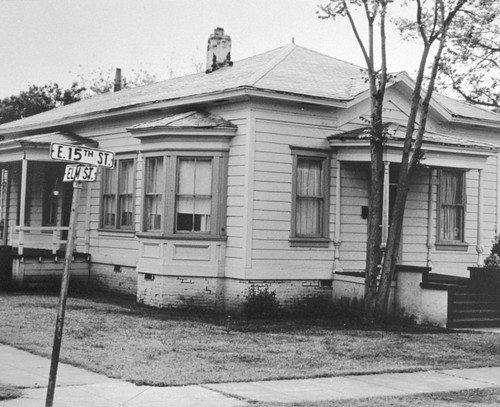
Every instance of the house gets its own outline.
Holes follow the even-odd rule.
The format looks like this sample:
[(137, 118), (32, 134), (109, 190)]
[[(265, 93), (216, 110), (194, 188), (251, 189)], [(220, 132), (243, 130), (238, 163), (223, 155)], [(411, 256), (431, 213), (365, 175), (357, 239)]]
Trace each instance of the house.
[[(112, 151), (116, 154), (114, 169), (99, 169), (97, 181), (85, 183), (77, 210), (78, 222), (72, 280), (136, 296), (139, 302), (160, 307), (200, 307), (222, 310), (240, 309), (250, 286), (273, 289), (283, 307), (291, 307), (305, 297), (316, 296), (327, 298), (359, 295), (364, 267), (368, 207), (369, 151), (366, 124), (370, 103), (363, 68), (292, 44), (233, 63), (230, 59), (230, 38), (217, 28), (209, 41), (206, 72), (98, 96), (0, 126), (0, 163), (2, 170), (1, 203), (3, 262), (12, 265), (8, 276), (16, 285), (27, 286), (60, 274), (61, 252), (66, 240), (72, 184), (61, 182), (66, 164), (49, 159), (51, 142), (89, 146)], [(500, 115), (436, 94), (432, 101), (424, 144), (425, 160), (412, 181), (405, 216), (397, 282), (394, 295), (395, 308), (416, 315), (419, 321), (450, 326), (454, 288), (469, 276), (468, 267), (482, 264), (500, 225), (500, 186), (499, 143)], [(385, 155), (385, 213), (389, 214), (413, 82), (405, 72), (395, 76), (387, 89), (385, 119), (389, 135)], [(387, 230), (387, 215), (381, 227)]]

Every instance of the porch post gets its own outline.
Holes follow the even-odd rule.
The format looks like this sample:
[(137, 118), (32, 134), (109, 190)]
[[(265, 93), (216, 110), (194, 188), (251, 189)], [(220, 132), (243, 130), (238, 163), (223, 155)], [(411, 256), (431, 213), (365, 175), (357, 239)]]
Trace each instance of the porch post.
[(335, 199), (335, 226), (333, 242), (334, 244), (334, 272), (338, 272), (342, 271), (342, 267), (340, 261), (341, 230), (341, 170), (341, 164), (339, 160), (336, 160), (336, 176)]
[(477, 214), (478, 212), (477, 219), (477, 242), (476, 249), (478, 256), (477, 261), (477, 265), (481, 267), (484, 266), (484, 261), (483, 256), (484, 246), (482, 245), (483, 235), (483, 176), (482, 171), (480, 168), (478, 171), (478, 203)]
[(27, 179), (28, 165), (28, 161), (24, 154), (22, 161), (21, 186), (20, 184), (20, 206), (19, 225), (18, 248), (18, 252), (21, 256), (23, 254), (24, 236), (24, 231), (26, 215), (25, 210), (26, 212)]
[(432, 267), (432, 250), (434, 249), (434, 245), (432, 239), (432, 231), (434, 214), (435, 210), (434, 205), (434, 185), (437, 185), (436, 170), (432, 169), (430, 172), (429, 184), (428, 195), (428, 205), (427, 228), (427, 267)]
[[(496, 236), (500, 234), (500, 198), (497, 192), (496, 197), (496, 217), (495, 236)], [(498, 154), (497, 157), (497, 191), (500, 191), (500, 154)]]
[(388, 233), (389, 223), (389, 172), (390, 161), (384, 161), (384, 168), (383, 191), (383, 196), (382, 219), (381, 248), (384, 254), (386, 249)]

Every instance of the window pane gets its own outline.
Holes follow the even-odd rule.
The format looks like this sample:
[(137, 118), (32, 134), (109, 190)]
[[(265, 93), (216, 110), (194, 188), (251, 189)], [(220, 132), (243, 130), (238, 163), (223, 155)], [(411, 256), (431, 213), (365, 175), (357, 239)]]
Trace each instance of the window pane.
[(212, 164), (211, 160), (203, 159), (179, 159), (178, 176), (178, 181), (176, 203), (176, 230), (185, 232), (189, 231), (210, 232), (210, 222), (212, 199), (211, 192), (212, 188), (211, 184), (212, 180)]
[(120, 162), (119, 189), (120, 227), (131, 227), (133, 222), (133, 183), (134, 179), (133, 164), (133, 160), (125, 160)]
[(463, 241), (464, 237), (463, 229), (464, 225), (464, 201), (465, 203), (464, 173), (442, 170), (440, 176), (440, 231), (439, 236), (440, 240), (451, 241)]
[(103, 169), (103, 205), (102, 209), (103, 217), (103, 227), (116, 227), (116, 200), (117, 178), (117, 173), (118, 173), (116, 169)]
[(119, 192), (122, 193), (131, 193), (133, 189), (134, 174), (133, 171), (133, 160), (129, 160), (125, 161), (120, 161), (120, 172), (119, 177), (120, 181)]
[(441, 240), (448, 240), (463, 241), (463, 208), (459, 207), (449, 206), (443, 206), (441, 213), (441, 223), (442, 227), (441, 234)]
[(153, 158), (146, 161), (146, 178), (145, 182), (146, 186), (146, 230), (161, 230), (162, 223), (163, 199), (162, 195), (163, 173), (163, 158)]
[(115, 195), (107, 195), (103, 196), (103, 226), (112, 227), (116, 226), (115, 225), (115, 213), (114, 208), (116, 207), (115, 202)]
[(322, 182), (321, 171), (322, 163), (318, 160), (300, 158), (298, 159), (297, 174), (297, 195), (302, 196), (320, 196), (322, 193)]
[(113, 193), (116, 191), (116, 181), (117, 173), (116, 169), (104, 169), (103, 174), (103, 190), (104, 194), (108, 194)]
[(322, 168), (323, 164), (321, 160), (315, 159), (303, 158), (299, 157), (297, 161), (296, 198), (296, 236), (306, 236), (310, 235), (321, 236), (322, 232), (323, 192), (323, 183)]

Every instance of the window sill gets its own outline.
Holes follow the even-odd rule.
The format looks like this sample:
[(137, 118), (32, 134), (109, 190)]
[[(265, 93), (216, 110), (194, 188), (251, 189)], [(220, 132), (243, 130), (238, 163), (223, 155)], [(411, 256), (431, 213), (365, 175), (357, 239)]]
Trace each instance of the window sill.
[(196, 235), (170, 234), (166, 234), (150, 232), (137, 232), (136, 235), (137, 237), (147, 239), (152, 239), (175, 240), (188, 240), (195, 241), (193, 240), (202, 241), (227, 241), (227, 236), (208, 235), (204, 234)]
[(319, 238), (311, 237), (313, 238), (301, 237), (292, 237), (294, 238), (289, 238), (290, 246), (293, 247), (314, 247), (325, 248), (329, 247), (330, 243), (330, 239), (326, 238)]
[(98, 230), (99, 234), (104, 234), (109, 233), (110, 235), (113, 234), (135, 234), (135, 230), (129, 229), (115, 229), (99, 228)]
[(464, 242), (436, 242), (435, 244), (436, 250), (441, 251), (455, 251), (464, 252), (468, 251), (469, 245), (468, 243)]

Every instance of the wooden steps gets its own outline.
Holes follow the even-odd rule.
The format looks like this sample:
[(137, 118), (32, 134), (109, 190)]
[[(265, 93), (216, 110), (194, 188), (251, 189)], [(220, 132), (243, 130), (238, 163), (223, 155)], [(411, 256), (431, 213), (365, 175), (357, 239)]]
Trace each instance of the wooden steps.
[(455, 277), (451, 276), (435, 275), (430, 274), (428, 282), (436, 284), (454, 285), (453, 289), (449, 291), (448, 316), (447, 328), (472, 328), (495, 327), (500, 327), (500, 302), (498, 298), (500, 293), (493, 293), (472, 288), (469, 279)]

